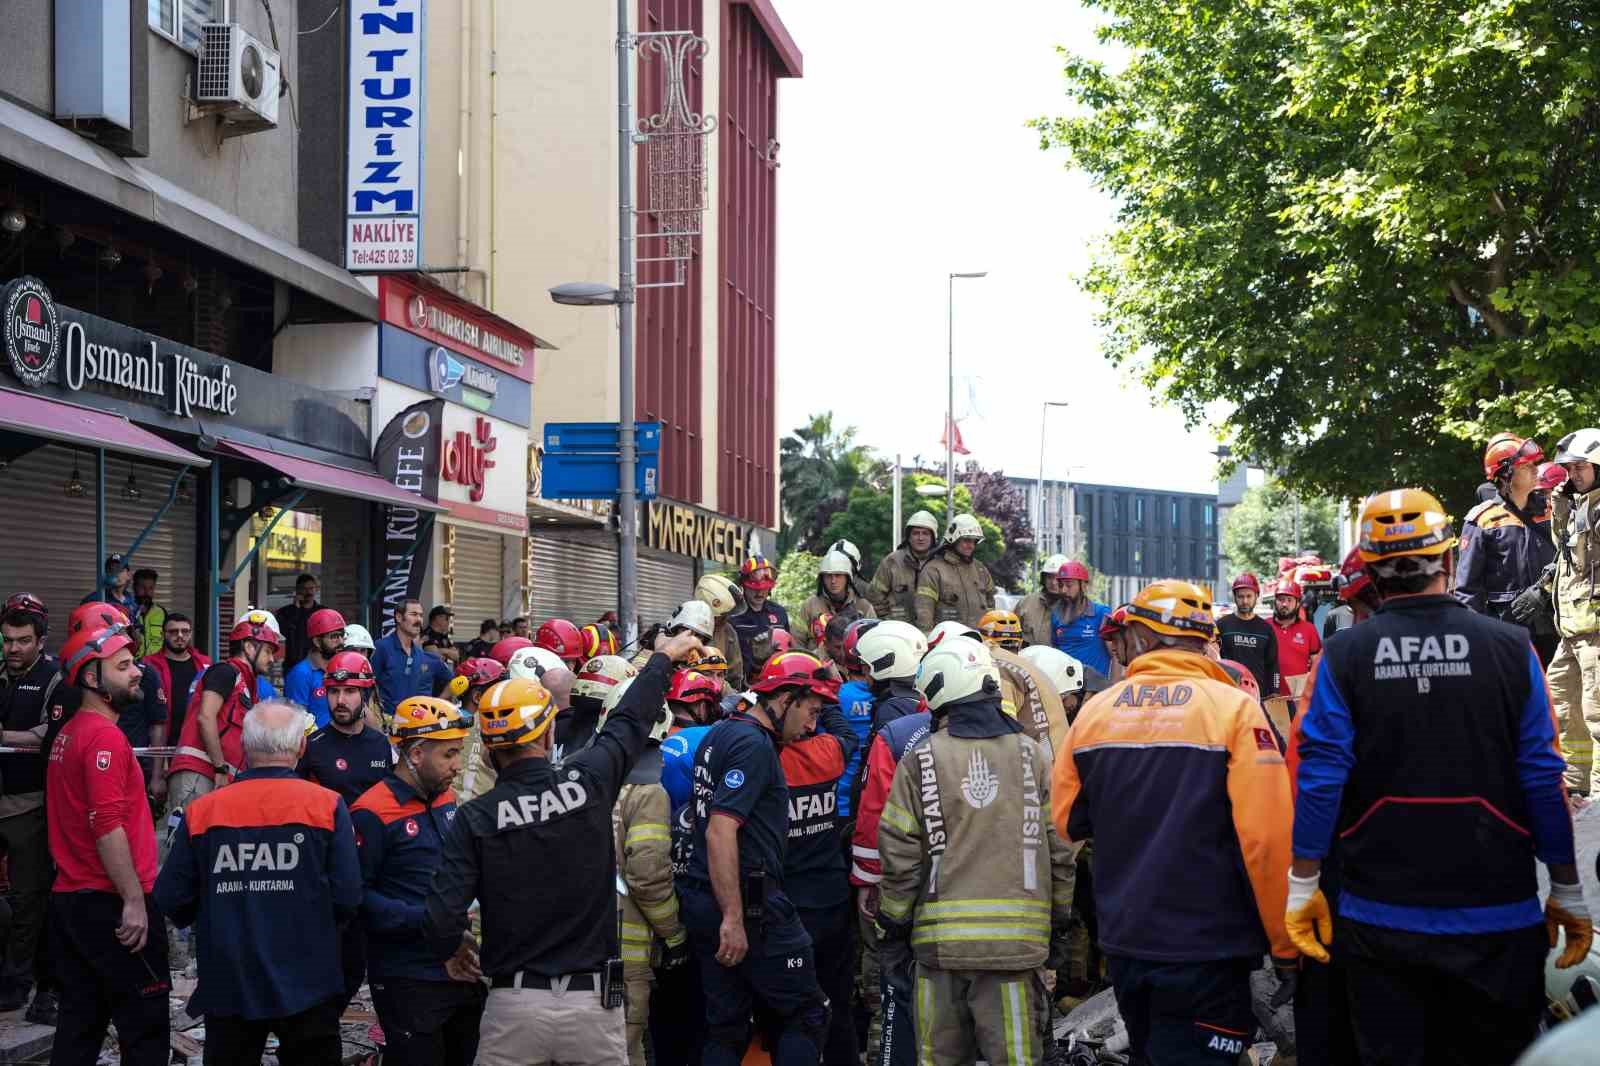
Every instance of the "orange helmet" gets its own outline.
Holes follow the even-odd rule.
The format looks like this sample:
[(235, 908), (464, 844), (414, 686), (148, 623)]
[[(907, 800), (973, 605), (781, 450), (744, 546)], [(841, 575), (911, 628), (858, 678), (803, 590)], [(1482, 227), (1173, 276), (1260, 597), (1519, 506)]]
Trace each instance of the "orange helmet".
[(1522, 438), (1510, 433), (1501, 433), (1491, 440), (1483, 455), (1483, 465), (1486, 478), (1492, 481), (1498, 481), (1508, 476), (1516, 466), (1541, 463), (1546, 457), (1537, 443), (1530, 438)]
[(833, 620), (834, 612), (822, 611), (811, 623), (810, 630), (813, 646), (819, 646), (824, 644), (827, 626)]
[(1441, 503), (1431, 494), (1421, 489), (1403, 488), (1376, 493), (1365, 501), (1360, 515), (1358, 548), (1363, 561), (1369, 564), (1389, 561), (1404, 557), (1436, 557), (1444, 554), (1457, 544), (1457, 538)]
[(721, 698), (720, 685), (715, 679), (694, 670), (684, 669), (675, 673), (666, 698), (670, 701), (687, 703), (706, 702), (719, 702)]
[(120, 607), (110, 602), (90, 601), (74, 609), (69, 616), (68, 625), (68, 636), (78, 633), (86, 628), (96, 630), (112, 625), (129, 626), (130, 621), (125, 611)]
[(466, 739), (470, 731), (471, 721), (454, 703), (437, 697), (417, 696), (403, 700), (397, 707), (390, 726), (390, 741), (397, 745), (412, 739), (438, 741)]
[(696, 671), (703, 674), (715, 675), (719, 677), (727, 673), (729, 666), (728, 660), (722, 651), (714, 646), (707, 646), (695, 651), (691, 651), (687, 658), (688, 664)]
[(1191, 582), (1179, 580), (1163, 580), (1155, 582), (1141, 590), (1127, 606), (1127, 623), (1142, 625), (1159, 634), (1176, 637), (1199, 637), (1208, 641), (1216, 634), (1212, 596), (1206, 588)]
[(531, 743), (545, 734), (553, 724), (558, 708), (547, 690), (535, 680), (515, 678), (494, 684), (480, 698), (477, 712), (484, 745), (490, 748), (506, 748)]
[(1025, 645), (1020, 620), (1014, 612), (996, 609), (990, 609), (979, 620), (978, 629), (985, 643), (994, 646), (1013, 651), (1019, 650)]
[(616, 655), (618, 651), (618, 642), (615, 634), (608, 626), (592, 623), (582, 626), (579, 632), (584, 652), (583, 658), (585, 662), (600, 655)]
[(1129, 605), (1125, 604), (1114, 609), (1108, 613), (1098, 629), (1098, 636), (1103, 640), (1108, 640), (1119, 634), (1126, 626), (1127, 622)]

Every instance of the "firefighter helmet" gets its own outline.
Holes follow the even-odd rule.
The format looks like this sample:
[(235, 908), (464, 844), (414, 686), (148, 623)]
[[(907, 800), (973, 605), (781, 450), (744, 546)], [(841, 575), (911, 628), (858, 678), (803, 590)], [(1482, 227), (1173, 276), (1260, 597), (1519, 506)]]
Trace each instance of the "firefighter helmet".
[(573, 684), (572, 693), (573, 698), (586, 698), (601, 702), (622, 682), (636, 675), (636, 670), (625, 658), (613, 655), (594, 657), (582, 666)]
[(1044, 645), (1032, 645), (1021, 650), (1019, 656), (1041, 671), (1051, 682), (1059, 694), (1065, 695), (1083, 691), (1086, 676), (1082, 663), (1074, 657), (1059, 649)]
[(714, 618), (726, 615), (737, 609), (743, 598), (739, 586), (727, 576), (719, 574), (707, 574), (700, 579), (695, 588), (695, 597), (708, 605), (711, 609)]
[(769, 591), (775, 586), (775, 571), (773, 566), (765, 556), (756, 554), (746, 558), (740, 569), (740, 583), (744, 588), (759, 591)]
[(981, 544), (984, 539), (982, 527), (974, 516), (970, 514), (958, 514), (951, 520), (946, 531), (944, 540), (948, 544), (953, 544), (962, 539), (974, 539)]
[(599, 655), (605, 654), (614, 655), (618, 653), (618, 641), (615, 633), (609, 626), (597, 623), (591, 623), (579, 628), (583, 646), (583, 660), (587, 661)]
[(691, 599), (682, 603), (673, 613), (667, 624), (668, 633), (686, 629), (699, 637), (703, 641), (708, 641), (713, 637), (714, 623), (712, 608), (700, 599)]
[(963, 636), (982, 641), (982, 635), (979, 631), (961, 622), (954, 620), (949, 620), (936, 624), (929, 632), (927, 636), (927, 646), (930, 650), (935, 647), (945, 639), (952, 636)]
[(985, 643), (1011, 651), (1019, 651), (1024, 645), (1021, 622), (1019, 618), (1014, 612), (995, 609), (991, 609), (980, 618), (978, 629)]
[(933, 712), (937, 713), (949, 705), (979, 697), (998, 695), (1001, 690), (999, 673), (988, 648), (982, 641), (963, 636), (950, 636), (931, 648), (919, 665), (915, 683)]
[(876, 681), (914, 678), (918, 665), (927, 652), (929, 645), (927, 638), (912, 624), (896, 620), (885, 620), (863, 632), (858, 640), (856, 650), (870, 676)]
[(365, 626), (355, 623), (347, 623), (345, 627), (345, 648), (360, 651), (369, 654), (375, 651), (375, 644), (369, 632)]

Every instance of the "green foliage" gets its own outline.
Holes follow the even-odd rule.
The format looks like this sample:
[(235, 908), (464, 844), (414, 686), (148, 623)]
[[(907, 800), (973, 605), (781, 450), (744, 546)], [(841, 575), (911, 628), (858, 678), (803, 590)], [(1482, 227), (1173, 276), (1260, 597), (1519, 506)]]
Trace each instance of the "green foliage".
[[(822, 540), (824, 546), (841, 538), (850, 540), (863, 551), (866, 578), (870, 579), (878, 562), (901, 543), (903, 531), (892, 530), (892, 496), (889, 490), (863, 488), (852, 491), (847, 507), (830, 520)], [(922, 484), (943, 484), (943, 479), (932, 475), (913, 473), (902, 477), (902, 522), (917, 510), (927, 510), (934, 515), (941, 529), (947, 525), (944, 495), (926, 499), (916, 495), (915, 486)], [(1005, 553), (1005, 539), (999, 524), (979, 513), (977, 519), (984, 532), (984, 540), (976, 553), (978, 558), (993, 567)], [(974, 506), (968, 486), (957, 484), (954, 495), (956, 513), (970, 512)]]
[(783, 439), (780, 448), (780, 476), (783, 523), (777, 548), (781, 556), (796, 548), (819, 553), (826, 545), (825, 531), (833, 516), (846, 508), (851, 494), (855, 489), (887, 484), (888, 467), (863, 445), (855, 443), (855, 427), (835, 429), (831, 412), (812, 416), (808, 422)]
[(1220, 426), (1237, 453), (1284, 472), (1286, 483), (1307, 494), (1354, 498), (1400, 483), (1431, 487), (1458, 513), (1469, 506), (1482, 446), (1498, 429), (1532, 433), (1548, 446), (1561, 432), (1600, 421), (1600, 394), (1585, 388), (1600, 338), (1600, 26), (1591, 4), (1564, 0), (1428, 0), (1415, 4), (1361, 0), (1085, 0), (1108, 16), (1100, 39), (1131, 54), (1121, 71), (1064, 51), (1068, 115), (1034, 122), (1044, 148), (1059, 147), (1119, 204), (1117, 221), (1081, 282), (1101, 301), (1107, 357), (1136, 368), (1148, 386), (1198, 423), (1217, 400), (1232, 411)]
[(1276, 577), (1279, 558), (1313, 552), (1336, 565), (1338, 561), (1339, 529), (1339, 510), (1336, 502), (1325, 497), (1300, 500), (1300, 552), (1295, 551), (1295, 502), (1293, 496), (1279, 485), (1270, 483), (1247, 490), (1239, 504), (1229, 513), (1222, 536), (1221, 550), (1228, 558), (1229, 580), (1248, 570), (1262, 577)]
[(820, 560), (819, 556), (804, 551), (796, 550), (784, 555), (778, 565), (777, 579), (770, 598), (781, 605), (792, 614), (797, 612), (806, 599), (814, 593)]

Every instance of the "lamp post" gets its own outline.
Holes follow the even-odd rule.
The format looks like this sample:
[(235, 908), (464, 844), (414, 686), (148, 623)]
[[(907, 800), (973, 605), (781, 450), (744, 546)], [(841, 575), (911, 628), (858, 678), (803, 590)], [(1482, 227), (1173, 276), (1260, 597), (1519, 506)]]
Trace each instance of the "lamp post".
[(945, 435), (946, 439), (946, 526), (953, 518), (953, 491), (955, 482), (953, 464), (953, 448), (955, 433), (953, 413), (954, 380), (953, 371), (953, 282), (957, 279), (970, 279), (986, 277), (987, 271), (949, 273), (947, 281), (947, 423)]
[[(1037, 484), (1036, 511), (1034, 526), (1034, 534), (1033, 568), (1036, 575), (1039, 567), (1045, 510), (1043, 493), (1044, 489), (1044, 466), (1046, 433), (1048, 410), (1052, 407), (1066, 408), (1069, 404), (1064, 401), (1042, 401), (1041, 415), (1039, 465)], [(1068, 537), (1070, 546), (1071, 529), (1069, 525)]]

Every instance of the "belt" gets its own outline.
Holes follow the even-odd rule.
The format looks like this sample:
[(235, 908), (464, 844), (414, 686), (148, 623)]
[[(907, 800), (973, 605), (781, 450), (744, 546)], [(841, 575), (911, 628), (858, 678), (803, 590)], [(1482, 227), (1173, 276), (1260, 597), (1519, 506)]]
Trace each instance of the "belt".
[[(551, 990), (561, 978), (553, 978), (524, 971), (519, 971), (510, 975), (491, 978), (491, 989), (513, 988)], [(591, 972), (564, 975), (567, 980), (566, 991), (597, 991), (599, 984), (598, 974)]]
[[(210, 765), (211, 757), (205, 750), (187, 746), (178, 746), (175, 750), (175, 755), (196, 758)], [(235, 772), (235, 768), (230, 764), (225, 762), (230, 776)]]

